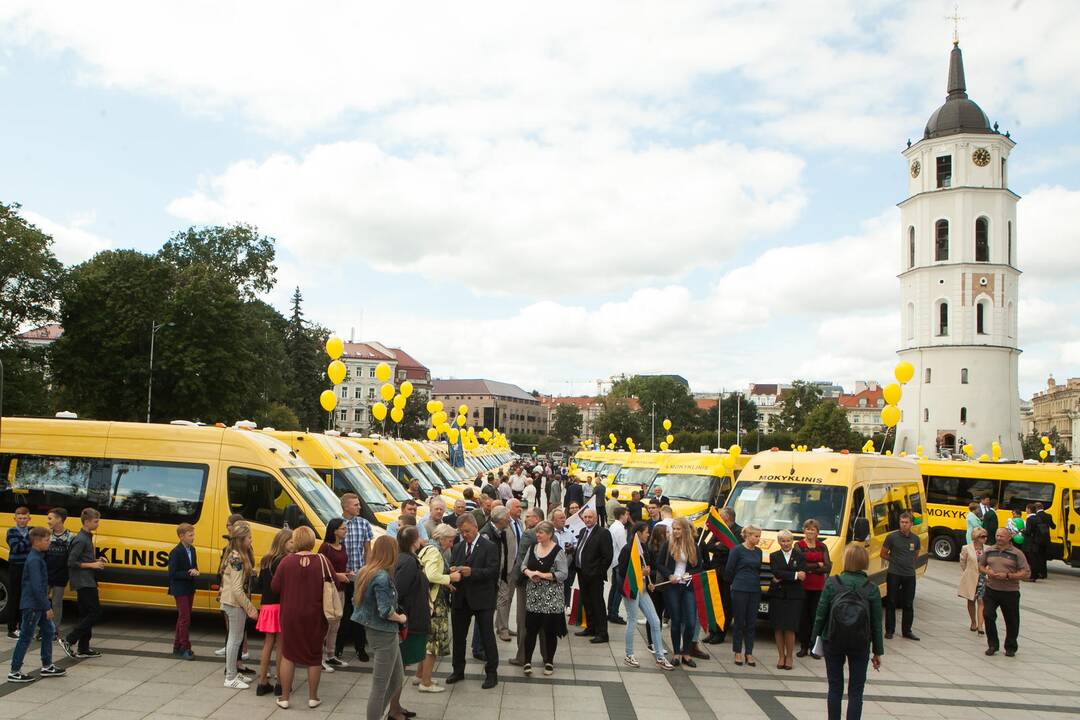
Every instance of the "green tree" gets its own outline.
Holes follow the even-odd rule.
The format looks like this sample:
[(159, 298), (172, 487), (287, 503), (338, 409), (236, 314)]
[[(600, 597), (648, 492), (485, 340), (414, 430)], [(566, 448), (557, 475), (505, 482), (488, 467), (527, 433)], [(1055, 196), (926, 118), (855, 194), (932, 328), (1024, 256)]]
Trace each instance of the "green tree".
[(632, 437), (638, 445), (643, 443), (642, 429), (639, 420), (639, 414), (632, 412), (625, 398), (609, 396), (604, 399), (605, 408), (598, 415), (593, 424), (595, 437), (604, 445), (608, 444), (610, 434), (615, 434), (617, 446), (624, 446), (626, 437)]
[(757, 429), (759, 422), (757, 406), (741, 393), (730, 393), (722, 398), (722, 402), (699, 413), (697, 428), (703, 431), (717, 431), (717, 412), (722, 412), (720, 430), (734, 432), (737, 422), (744, 433)]
[(401, 437), (408, 439), (426, 439), (426, 432), (428, 425), (428, 415), (426, 407), (429, 397), (427, 393), (416, 391), (408, 398), (404, 410), (404, 417), (398, 428)]
[(771, 430), (776, 431), (781, 430), (791, 432), (798, 432), (803, 426), (809, 414), (822, 400), (822, 393), (821, 388), (801, 380), (795, 380), (791, 388), (782, 391), (782, 411), (771, 419)]
[(281, 402), (275, 402), (260, 410), (255, 416), (255, 422), (261, 427), (272, 427), (278, 430), (299, 430), (300, 426), (298, 418), (291, 408)]
[(177, 234), (163, 245), (159, 254), (162, 260), (179, 269), (195, 266), (202, 266), (203, 270), (226, 278), (232, 281), (244, 299), (251, 300), (259, 293), (269, 292), (275, 284), (275, 252), (273, 239), (259, 234), (255, 227), (239, 224), (227, 227), (190, 228)]
[(583, 417), (579, 408), (571, 403), (561, 403), (554, 410), (553, 435), (565, 443), (569, 443), (577, 437), (581, 432)]
[[(1063, 445), (1056, 427), (1048, 433), (1034, 433), (1023, 438), (1022, 443), (1023, 458), (1046, 463), (1052, 459), (1058, 462), (1065, 462), (1072, 459), (1071, 453)], [(1045, 461), (1040, 458), (1039, 453), (1043, 448), (1041, 440), (1042, 436), (1046, 436), (1055, 450), (1053, 458), (1048, 457)]]
[(811, 448), (820, 447), (829, 447), (838, 451), (842, 449), (857, 449), (861, 444), (859, 436), (851, 430), (846, 414), (839, 406), (832, 402), (819, 402), (808, 414), (797, 434), (797, 443), (807, 445)]
[(613, 384), (610, 395), (617, 398), (636, 398), (640, 407), (638, 422), (643, 431), (650, 431), (654, 411), (658, 436), (662, 432), (661, 423), (664, 418), (671, 419), (674, 429), (690, 429), (696, 426), (697, 406), (687, 386), (672, 377), (666, 376), (647, 376), (637, 375), (632, 377), (618, 380)]
[(320, 392), (329, 387), (329, 382), (325, 375), (325, 370), (328, 360), (324, 347), (330, 331), (306, 320), (302, 308), (303, 299), (300, 288), (296, 287), (292, 296), (291, 311), (284, 332), (284, 344), (286, 359), (287, 403), (296, 414), (303, 428), (314, 429), (322, 428), (326, 422), (326, 416), (319, 403)]

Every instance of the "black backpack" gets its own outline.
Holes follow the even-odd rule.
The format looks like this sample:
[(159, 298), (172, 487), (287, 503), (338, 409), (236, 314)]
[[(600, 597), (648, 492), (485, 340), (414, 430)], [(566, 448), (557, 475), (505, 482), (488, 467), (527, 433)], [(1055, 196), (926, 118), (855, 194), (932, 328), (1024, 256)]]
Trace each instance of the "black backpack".
[(830, 581), (834, 583), (835, 593), (829, 613), (829, 621), (825, 636), (831, 651), (859, 653), (868, 651), (871, 639), (869, 592), (870, 585), (869, 580), (857, 588), (850, 588), (844, 585), (836, 575)]

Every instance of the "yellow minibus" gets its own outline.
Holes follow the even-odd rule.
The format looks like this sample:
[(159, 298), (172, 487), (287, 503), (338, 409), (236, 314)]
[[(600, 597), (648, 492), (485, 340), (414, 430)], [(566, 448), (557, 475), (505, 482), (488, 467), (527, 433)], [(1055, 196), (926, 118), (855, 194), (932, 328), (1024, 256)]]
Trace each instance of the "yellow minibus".
[[(667, 455), (660, 453), (637, 452), (628, 454), (608, 490), (608, 496), (612, 496), (610, 491), (618, 489), (619, 493), (619, 500), (624, 503), (631, 501), (632, 491), (639, 491), (644, 496), (665, 459), (669, 457), (675, 457), (675, 454)], [(638, 520), (643, 518), (634, 518)]]
[(722, 506), (732, 486), (733, 475), (737, 474), (740, 465), (745, 465), (748, 457), (739, 456), (734, 473), (723, 466), (724, 454), (700, 453), (680, 453), (662, 456), (659, 467), (647, 490), (645, 502), (654, 495), (656, 488), (660, 488), (663, 495), (669, 497), (674, 517), (686, 517), (695, 528), (703, 528), (709, 506)]
[[(197, 560), (201, 573), (196, 582), (195, 609), (216, 609), (216, 577), (228, 515), (239, 512), (252, 526), (256, 559), (266, 552), (278, 529), (308, 524), (322, 538), (327, 521), (340, 515), (340, 501), (314, 470), (285, 444), (269, 435), (248, 429), (198, 426), (192, 423), (152, 424), (55, 419), (3, 418), (0, 440), (0, 534), (13, 525), (13, 510), (23, 505), (30, 509), (32, 526), (46, 527), (48, 510), (60, 506), (68, 512), (67, 529), (79, 532), (81, 511), (89, 506), (100, 511), (101, 521), (96, 536), (97, 553), (109, 563), (99, 575), (100, 599), (106, 604), (171, 608), (175, 605), (168, 595), (167, 556), (177, 542), (176, 526), (184, 522), (194, 525)], [(14, 610), (8, 607), (7, 546), (0, 544), (0, 617)]]

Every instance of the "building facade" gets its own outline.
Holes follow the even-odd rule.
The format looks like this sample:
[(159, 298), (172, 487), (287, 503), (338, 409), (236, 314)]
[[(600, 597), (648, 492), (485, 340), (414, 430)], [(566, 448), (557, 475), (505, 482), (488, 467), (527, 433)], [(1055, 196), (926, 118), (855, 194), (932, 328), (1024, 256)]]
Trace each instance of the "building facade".
[(1080, 434), (1080, 378), (1070, 378), (1063, 384), (1057, 384), (1052, 375), (1048, 380), (1046, 390), (1035, 394), (1031, 400), (1033, 429), (1036, 434), (1045, 436), (1056, 430), (1060, 439), (1060, 445), (1073, 456), (1073, 439)]
[(414, 392), (408, 403), (426, 403), (431, 390), (431, 371), (400, 348), (389, 348), (379, 342), (345, 342), (341, 361), (346, 365), (346, 377), (337, 388), (338, 404), (335, 413), (335, 430), (368, 434), (381, 429), (370, 413), (371, 406), (380, 401), (379, 389), (383, 383), (376, 378), (376, 367), (384, 362), (390, 366), (395, 387), (407, 380), (413, 384)]
[(851, 394), (842, 394), (837, 400), (838, 405), (843, 409), (852, 430), (862, 435), (869, 437), (877, 433), (883, 433), (886, 429), (881, 420), (880, 415), (881, 410), (886, 404), (883, 395), (883, 390), (876, 381), (860, 381), (856, 383), (855, 392)]
[(548, 432), (549, 421), (547, 408), (542, 405), (541, 400), (515, 385), (486, 379), (435, 379), (432, 384), (432, 398), (443, 402), (445, 410), (453, 421), (456, 416), (458, 407), (463, 404), (469, 407), (468, 424), (478, 428), (497, 430), (507, 435), (516, 434), (542, 435)]
[(957, 42), (950, 55), (946, 102), (930, 117), (921, 140), (904, 150), (909, 196), (901, 203), (900, 272), (901, 296), (901, 346), (899, 357), (915, 366), (915, 378), (906, 386), (900, 406), (902, 418), (898, 426), (896, 450), (912, 453), (921, 445), (928, 454), (936, 450), (955, 452), (967, 442), (974, 446), (976, 454), (989, 453), (993, 442), (1000, 443), (1005, 458), (1021, 458), (1019, 424), (1017, 310), (1019, 271), (1016, 266), (1016, 205), (1019, 197), (1008, 189), (1007, 160), (1015, 142), (992, 126), (984, 113), (967, 95), (963, 58)]
[(548, 422), (547, 434), (553, 434), (556, 410), (559, 405), (570, 404), (577, 407), (582, 417), (582, 423), (577, 439), (595, 439), (594, 427), (596, 419), (604, 410), (602, 398), (589, 396), (541, 396), (541, 403), (547, 412)]

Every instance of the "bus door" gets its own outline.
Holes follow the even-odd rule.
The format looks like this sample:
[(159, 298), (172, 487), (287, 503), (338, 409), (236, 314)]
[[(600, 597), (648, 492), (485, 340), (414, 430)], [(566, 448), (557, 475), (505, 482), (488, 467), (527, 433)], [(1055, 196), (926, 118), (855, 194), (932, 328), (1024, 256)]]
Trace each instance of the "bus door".
[(1061, 506), (1063, 525), (1063, 539), (1064, 543), (1063, 560), (1074, 567), (1080, 567), (1080, 488), (1062, 489), (1062, 501)]

